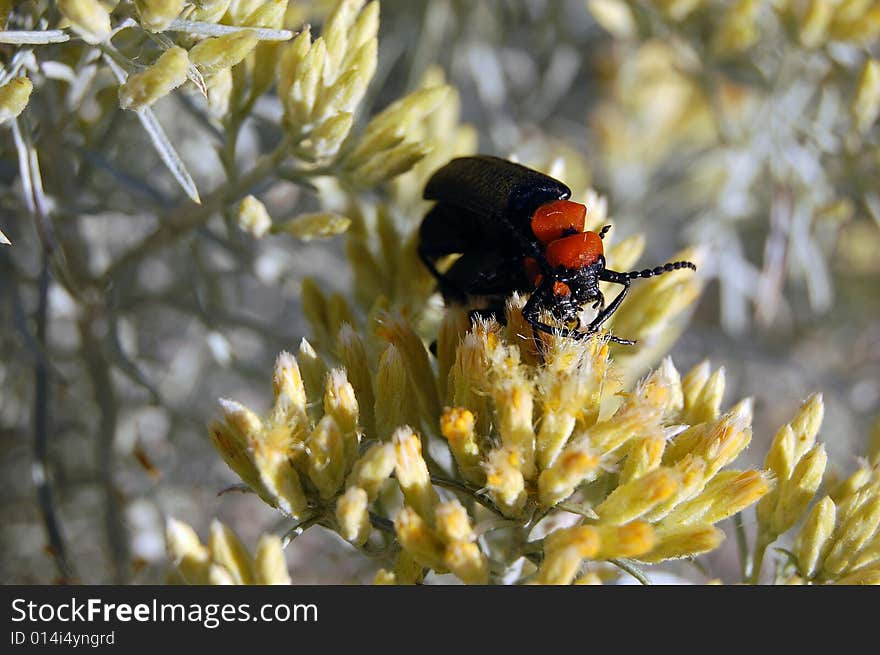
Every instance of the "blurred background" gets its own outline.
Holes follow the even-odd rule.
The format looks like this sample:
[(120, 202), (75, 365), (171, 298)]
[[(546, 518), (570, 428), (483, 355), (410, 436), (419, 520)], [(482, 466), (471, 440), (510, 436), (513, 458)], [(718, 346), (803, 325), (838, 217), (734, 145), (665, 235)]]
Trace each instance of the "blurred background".
[[(727, 371), (726, 407), (746, 395), (755, 398), (755, 436), (745, 459), (759, 465), (775, 432), (812, 391), (823, 392), (827, 410), (820, 437), (826, 444), (832, 469), (846, 474), (867, 446), (880, 405), (880, 132), (876, 126), (880, 87), (865, 63), (879, 55), (880, 3), (803, 1), (443, 0), (382, 0), (379, 63), (362, 119), (416, 87), (431, 67), (439, 67), (461, 96), (461, 121), (473, 126), (481, 151), (566, 171), (565, 183), (606, 195), (618, 238), (640, 232), (648, 237), (643, 262), (662, 262), (683, 245), (698, 243), (710, 248), (701, 274), (711, 279), (687, 329), (670, 353), (681, 371), (707, 358)], [(189, 522), (204, 538), (212, 518), (221, 518), (252, 546), (262, 531), (283, 529), (277, 514), (254, 496), (219, 492), (237, 481), (208, 442), (206, 425), (218, 416), (217, 398), (235, 398), (257, 409), (266, 409), (272, 361), (281, 349), (293, 350), (308, 333), (299, 305), (301, 279), (311, 275), (328, 291), (347, 292), (352, 282), (342, 237), (305, 244), (283, 236), (254, 240), (222, 231), (222, 219), (157, 252), (107, 289), (107, 310), (95, 315), (47, 273), (38, 232), (23, 214), (14, 139), (6, 129), (0, 136), (0, 227), (14, 244), (0, 249), (0, 583), (156, 583), (165, 579), (164, 520), (170, 515)], [(181, 195), (130, 115), (120, 115), (109, 138), (86, 145), (60, 135), (40, 134), (46, 186), (65, 175), (65, 149), (88, 150), (90, 192), (69, 201), (54, 195), (57, 235), (83, 254), (69, 264), (97, 271), (154, 227), (155, 218), (138, 199), (173, 206)], [(315, 527), (286, 550), (295, 583), (368, 581), (376, 566), (330, 534)], [(166, 97), (154, 107), (200, 188), (213, 189), (223, 178), (222, 168), (185, 92)], [(240, 135), (241, 157), (252, 159), (272, 138), (273, 98), (264, 98)], [(266, 205), (315, 209), (317, 198), (287, 185), (266, 192)], [(293, 0), (288, 21), (310, 22), (316, 32), (332, 3)], [(722, 578), (737, 571), (732, 537), (708, 559), (707, 566)], [(51, 481), (51, 509), (65, 552), (47, 547), (45, 476)], [(94, 107), (84, 102), (78, 120), (89, 124)]]

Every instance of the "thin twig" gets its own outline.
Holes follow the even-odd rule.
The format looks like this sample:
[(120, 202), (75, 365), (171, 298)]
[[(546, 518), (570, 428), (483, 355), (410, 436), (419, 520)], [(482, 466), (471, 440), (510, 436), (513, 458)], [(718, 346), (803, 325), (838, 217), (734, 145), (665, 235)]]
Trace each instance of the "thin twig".
[(30, 329), (22, 298), (18, 287), (14, 280), (20, 280), (20, 272), (11, 266), (2, 272), (8, 276), (12, 303), (13, 319), (13, 324), (20, 336), (25, 347), (39, 364), (45, 367), (49, 376), (58, 384), (64, 386), (68, 384), (68, 380), (59, 370), (50, 359), (44, 345), (40, 343), (37, 337)]
[(752, 561), (749, 551), (748, 540), (743, 521), (741, 512), (738, 512), (732, 519), (734, 524), (741, 572), (741, 579), (744, 583), (750, 574), (752, 565)]
[(382, 531), (392, 535), (397, 535), (392, 521), (373, 512), (369, 512), (369, 518), (372, 526)]
[[(32, 473), (37, 494), (37, 498), (47, 535), (49, 548), (61, 579), (66, 582), (73, 580), (75, 575), (68, 559), (62, 528), (55, 507), (48, 450), (49, 432), (49, 407), (50, 401), (49, 368), (45, 359), (37, 356), (34, 366), (34, 461)], [(36, 339), (42, 347), (46, 341), (50, 276), (48, 264), (49, 256), (44, 251), (39, 282), (39, 301), (36, 319)]]
[(248, 494), (255, 493), (247, 484), (243, 483), (234, 484), (224, 488), (217, 492), (217, 497), (230, 493), (235, 492), (239, 493)]
[[(42, 262), (38, 285), (39, 298), (36, 319), (34, 378), (35, 393), (34, 404), (34, 465), (32, 471), (38, 502), (46, 531), (50, 550), (62, 581), (70, 581), (74, 576), (72, 566), (68, 559), (61, 524), (55, 507), (51, 476), (51, 464), (49, 460), (49, 410), (50, 398), (49, 375), (54, 369), (46, 353), (50, 277), (49, 264), (57, 245), (44, 196), (37, 152), (33, 146), (27, 118), (23, 118), (20, 123), (18, 119), (13, 121), (13, 134), (19, 159), (20, 177), (25, 194), (25, 203), (31, 216), (42, 245)], [(18, 296), (18, 289), (13, 292)]]
[(297, 34), (289, 30), (280, 29), (257, 28), (245, 26), (234, 26), (222, 25), (213, 23), (175, 19), (166, 29), (170, 31), (183, 32), (191, 34), (216, 37), (240, 32), (246, 30), (260, 40), (273, 41), (286, 41), (291, 39)]
[(12, 30), (10, 31), (0, 31), (0, 43), (16, 45), (23, 45), (27, 44), (38, 45), (67, 42), (70, 38), (63, 30)]
[(637, 580), (642, 585), (650, 586), (651, 583), (644, 572), (633, 564), (628, 560), (620, 558), (616, 558), (608, 560), (609, 562), (627, 573)]
[(430, 479), (432, 484), (456, 492), (464, 494), (468, 497), (473, 499), (484, 507), (501, 516), (504, 516), (498, 508), (490, 499), (465, 485), (456, 481), (446, 479), (432, 474)]
[(309, 528), (319, 523), (323, 518), (320, 513), (303, 520), (295, 525), (286, 532), (282, 538), (282, 547), (286, 549), (288, 545)]
[(99, 413), (99, 428), (95, 446), (98, 475), (103, 490), (105, 535), (110, 552), (114, 583), (121, 584), (127, 580), (129, 571), (129, 555), (127, 531), (113, 473), (113, 445), (118, 419), (118, 406), (115, 392), (110, 375), (110, 366), (102, 350), (100, 342), (94, 336), (93, 322), (97, 316), (87, 317), (80, 322), (80, 336), (83, 347), (83, 355), (92, 384), (94, 397)]
[(594, 511), (592, 507), (580, 505), (574, 502), (563, 501), (556, 504), (555, 508), (571, 513), (576, 514), (590, 520), (595, 520), (599, 518), (598, 514)]
[(749, 584), (756, 585), (760, 583), (760, 576), (766, 549), (770, 543), (764, 543), (764, 539), (759, 538), (756, 543), (752, 567), (748, 580)]

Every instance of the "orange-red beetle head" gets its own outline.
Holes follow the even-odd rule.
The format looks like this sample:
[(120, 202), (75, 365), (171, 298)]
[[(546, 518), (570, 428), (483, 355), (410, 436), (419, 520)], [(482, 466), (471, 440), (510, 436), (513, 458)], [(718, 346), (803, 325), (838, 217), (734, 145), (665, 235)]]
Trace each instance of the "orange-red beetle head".
[[(602, 239), (597, 232), (584, 232), (586, 213), (586, 206), (567, 200), (556, 200), (540, 206), (532, 215), (531, 228), (535, 236), (546, 248), (546, 261), (554, 268), (562, 267), (575, 270), (590, 266), (598, 262), (603, 253)], [(537, 260), (527, 256), (524, 261), (525, 272), (531, 283), (538, 287), (543, 280)], [(553, 287), (554, 296), (567, 297), (572, 295), (571, 288), (564, 282), (556, 280)]]
[(570, 269), (578, 269), (595, 264), (604, 253), (602, 240), (596, 232), (581, 232), (581, 233), (563, 237), (555, 240), (547, 245), (546, 254), (548, 263), (554, 267), (564, 267)]

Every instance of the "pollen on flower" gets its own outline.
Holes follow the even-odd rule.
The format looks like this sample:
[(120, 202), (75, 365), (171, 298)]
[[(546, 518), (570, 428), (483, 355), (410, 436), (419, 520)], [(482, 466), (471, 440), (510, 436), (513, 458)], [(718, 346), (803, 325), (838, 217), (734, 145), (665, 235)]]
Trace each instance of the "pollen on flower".
[(438, 505), (436, 511), (436, 527), (439, 537), (448, 543), (462, 541), (473, 541), (475, 538), (468, 513), (458, 500), (450, 500)]
[(412, 558), (421, 565), (439, 571), (445, 571), (445, 547), (442, 541), (430, 528), (415, 509), (406, 506), (399, 511), (395, 520), (395, 529), (401, 545)]
[(438, 496), (431, 483), (427, 465), (422, 455), (421, 439), (410, 429), (405, 427), (397, 430), (392, 437), (396, 458), (395, 471), (397, 479), (403, 491), (406, 502), (424, 518), (433, 520), (434, 509), (439, 500)]
[(490, 452), (484, 463), (486, 475), (486, 487), (492, 497), (506, 515), (516, 515), (523, 507), (526, 500), (525, 482), (522, 471), (522, 459), (518, 450), (506, 448), (500, 448)]
[(598, 559), (629, 558), (637, 557), (651, 550), (656, 540), (654, 528), (648, 523), (643, 521), (633, 521), (633, 522), (618, 526), (610, 525), (598, 525), (600, 545), (599, 551), (592, 556)]
[(455, 541), (447, 545), (444, 557), (444, 563), (448, 569), (466, 584), (482, 585), (488, 583), (489, 575), (488, 561), (476, 543), (465, 541)]
[(586, 449), (578, 447), (571, 447), (563, 452), (553, 465), (542, 472), (538, 479), (539, 496), (542, 504), (546, 506), (551, 506), (571, 495), (576, 487), (598, 468), (599, 462), (598, 456)]

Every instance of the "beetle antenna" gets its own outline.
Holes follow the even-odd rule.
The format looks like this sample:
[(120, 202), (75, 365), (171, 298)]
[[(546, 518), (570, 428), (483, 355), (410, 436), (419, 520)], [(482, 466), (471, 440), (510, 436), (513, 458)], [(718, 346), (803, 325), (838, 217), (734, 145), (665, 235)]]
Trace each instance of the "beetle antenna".
[(632, 271), (621, 274), (629, 279), (646, 278), (655, 277), (671, 271), (686, 268), (696, 271), (697, 269), (695, 264), (689, 261), (678, 261), (674, 262), (670, 262), (652, 269), (644, 269), (640, 271)]
[(609, 224), (602, 227), (598, 234), (600, 238), (600, 239), (604, 239), (604, 237), (607, 233), (612, 227), (613, 226)]

